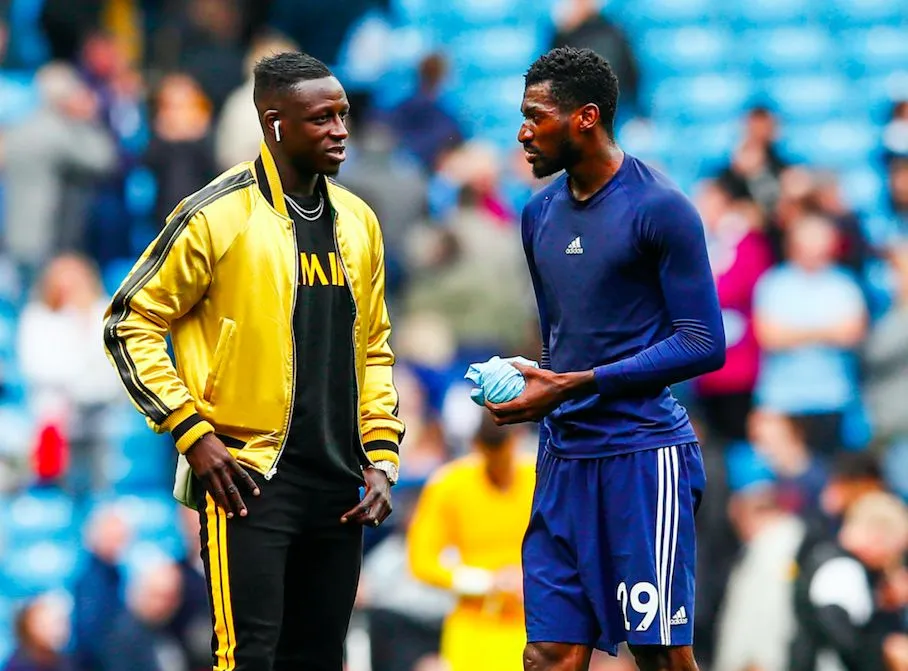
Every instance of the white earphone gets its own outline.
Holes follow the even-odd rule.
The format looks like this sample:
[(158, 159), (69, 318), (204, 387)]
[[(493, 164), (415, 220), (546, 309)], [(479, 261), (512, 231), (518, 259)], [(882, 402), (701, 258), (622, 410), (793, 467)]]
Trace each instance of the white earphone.
[(277, 142), (281, 142), (280, 129), (280, 120), (276, 120), (273, 125), (273, 127), (275, 135), (275, 139)]

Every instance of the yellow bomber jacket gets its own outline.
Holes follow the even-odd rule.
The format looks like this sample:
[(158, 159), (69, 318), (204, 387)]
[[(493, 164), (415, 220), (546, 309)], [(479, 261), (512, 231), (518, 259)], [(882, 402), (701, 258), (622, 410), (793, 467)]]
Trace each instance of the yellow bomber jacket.
[[(132, 401), (156, 432), (170, 431), (181, 454), (208, 432), (216, 432), (240, 462), (270, 478), (275, 472), (288, 430), (295, 388), (293, 316), (300, 264), (294, 232), (273, 158), (264, 142), (258, 160), (237, 165), (177, 205), (159, 236), (146, 249), (115, 294), (105, 316), (104, 346)], [(399, 445), (405, 427), (397, 415), (398, 397), (391, 378), (394, 358), (389, 342), (391, 327), (385, 300), (384, 250), (380, 226), (372, 210), (356, 195), (328, 180), (321, 182), (334, 213), (340, 271), (345, 272), (357, 308), (353, 331), (361, 441), (369, 461), (399, 461)], [(175, 362), (168, 356), (167, 334), (171, 337)]]

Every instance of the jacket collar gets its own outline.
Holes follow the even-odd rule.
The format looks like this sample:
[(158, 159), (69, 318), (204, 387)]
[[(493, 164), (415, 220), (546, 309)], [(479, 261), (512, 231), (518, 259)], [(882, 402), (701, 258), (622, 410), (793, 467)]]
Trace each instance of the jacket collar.
[[(274, 209), (284, 217), (290, 218), (284, 197), (284, 192), (274, 158), (266, 144), (262, 140), (260, 155), (254, 163), (256, 180), (262, 193)], [(324, 175), (320, 175), (316, 186), (328, 199), (328, 181)]]

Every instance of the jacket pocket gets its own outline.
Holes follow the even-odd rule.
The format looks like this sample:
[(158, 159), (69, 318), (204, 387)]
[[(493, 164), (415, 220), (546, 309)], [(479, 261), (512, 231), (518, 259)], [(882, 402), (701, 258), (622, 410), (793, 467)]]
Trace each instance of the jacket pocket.
[(213, 403), (218, 382), (225, 362), (229, 357), (236, 329), (236, 324), (233, 320), (226, 318), (222, 318), (220, 322), (220, 329), (211, 367), (207, 377), (203, 393), (203, 400), (208, 403)]

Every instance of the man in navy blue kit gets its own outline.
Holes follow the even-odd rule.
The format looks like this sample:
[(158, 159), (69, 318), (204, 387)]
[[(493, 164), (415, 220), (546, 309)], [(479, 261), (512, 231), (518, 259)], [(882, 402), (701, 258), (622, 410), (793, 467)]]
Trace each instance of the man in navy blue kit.
[(518, 366), (528, 384), (520, 397), (503, 404), (486, 403), (499, 425), (542, 420), (536, 492), (523, 550), (524, 588), (528, 642), (523, 660), (526, 671), (586, 671), (594, 647), (615, 654), (620, 642), (627, 641), (642, 671), (692, 671), (697, 668), (692, 649), (694, 607), (695, 515), (706, 481), (699, 448), (686, 411), (673, 396), (668, 386), (724, 365), (725, 341), (718, 301), (707, 256), (702, 222), (691, 203), (667, 178), (615, 145), (613, 124), (618, 96), (617, 80), (606, 61), (592, 51), (560, 48), (541, 56), (528, 70), (522, 109), (524, 120), (518, 135), (537, 178), (565, 172), (532, 198), (522, 213), (523, 242), (538, 303), (543, 345), (541, 369)]

